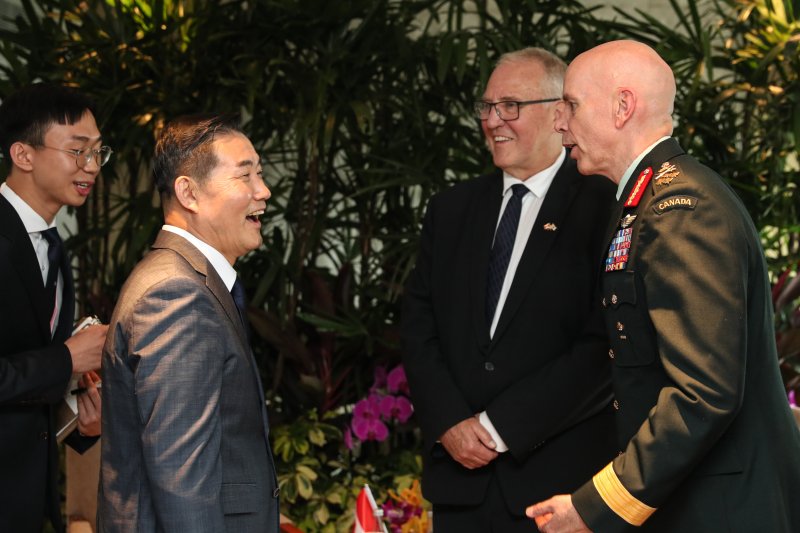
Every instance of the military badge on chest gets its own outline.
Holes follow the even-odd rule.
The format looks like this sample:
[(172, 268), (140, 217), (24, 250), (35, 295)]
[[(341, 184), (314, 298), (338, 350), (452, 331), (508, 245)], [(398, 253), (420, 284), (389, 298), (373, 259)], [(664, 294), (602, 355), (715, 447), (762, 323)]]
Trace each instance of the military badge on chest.
[(633, 225), (637, 217), (633, 212), (637, 208), (653, 174), (652, 167), (646, 167), (639, 175), (630, 194), (624, 204), (624, 215), (620, 220), (618, 228), (611, 241), (605, 265), (605, 272), (624, 270), (628, 262), (633, 232)]

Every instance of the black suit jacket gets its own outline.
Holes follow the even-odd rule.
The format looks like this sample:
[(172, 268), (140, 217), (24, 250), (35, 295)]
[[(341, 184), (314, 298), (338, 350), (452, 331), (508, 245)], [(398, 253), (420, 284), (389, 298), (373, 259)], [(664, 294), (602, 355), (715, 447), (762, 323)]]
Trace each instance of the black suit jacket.
[[(634, 523), (645, 518), (641, 531), (676, 532), (800, 532), (800, 438), (788, 405), (777, 364), (770, 285), (758, 234), (744, 206), (718, 175), (686, 154), (671, 138), (657, 145), (636, 168), (616, 212), (625, 217), (633, 231), (629, 257), (624, 269), (605, 273), (602, 282), (610, 342), (615, 353), (613, 375), (618, 412), (619, 439), (624, 453), (573, 496), (574, 505), (592, 530), (599, 532), (637, 531), (612, 510), (611, 506)], [(649, 167), (654, 174), (638, 206), (622, 209), (641, 172)]]
[[(0, 195), (0, 531), (27, 533), (41, 531), (43, 517), (48, 515), (57, 531), (63, 531), (57, 480), (59, 468), (54, 422), (54, 407), (62, 398), (70, 378), (72, 367), (70, 354), (63, 342), (71, 333), (74, 310), (74, 291), (71, 273), (65, 258), (61, 271), (65, 281), (59, 323), (52, 339), (49, 325), (51, 305), (45, 293), (38, 262), (29, 237), (17, 213), (4, 197)], [(96, 439), (80, 437), (75, 431), (66, 441), (80, 452), (86, 450)]]
[[(423, 487), (425, 497), (436, 504), (476, 504), (482, 501), (492, 470), (496, 473), (512, 513), (523, 514), (525, 506), (580, 484), (616, 453), (613, 436), (613, 414), (610, 409), (610, 373), (607, 342), (597, 302), (598, 267), (614, 192), (613, 184), (603, 177), (579, 175), (573, 161), (567, 158), (552, 182), (530, 236), (492, 339), (485, 318), (485, 296), (489, 254), (502, 200), (502, 175), (500, 171), (452, 187), (431, 199), (424, 222), (416, 267), (407, 282), (403, 314), (404, 360), (415, 408), (425, 441)], [(455, 462), (437, 441), (448, 428), (484, 409), (510, 450), (486, 467), (470, 471)]]

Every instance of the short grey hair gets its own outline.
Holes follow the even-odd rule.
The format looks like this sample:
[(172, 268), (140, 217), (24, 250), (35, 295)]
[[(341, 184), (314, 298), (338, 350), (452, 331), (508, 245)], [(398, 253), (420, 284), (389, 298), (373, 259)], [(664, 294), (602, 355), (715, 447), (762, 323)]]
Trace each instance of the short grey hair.
[(543, 90), (549, 93), (541, 96), (546, 97), (556, 97), (561, 98), (563, 91), (563, 82), (567, 66), (563, 60), (551, 52), (538, 47), (527, 47), (522, 49), (506, 53), (500, 56), (495, 65), (497, 67), (505, 64), (519, 62), (535, 62), (542, 66), (546, 75), (539, 82)]

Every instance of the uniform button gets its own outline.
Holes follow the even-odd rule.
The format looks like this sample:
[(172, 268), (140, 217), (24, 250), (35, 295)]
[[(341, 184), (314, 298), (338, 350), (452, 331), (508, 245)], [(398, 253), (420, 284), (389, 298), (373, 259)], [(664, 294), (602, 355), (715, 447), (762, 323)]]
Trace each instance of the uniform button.
[(605, 297), (603, 297), (602, 302), (602, 304), (603, 308), (607, 308), (607, 301)]
[(617, 304), (618, 300), (618, 298), (616, 294), (612, 294), (611, 301), (612, 304), (615, 305)]
[(48, 436), (48, 433), (46, 432), (42, 432), (39, 434), (39, 438), (42, 440), (47, 440)]
[(616, 323), (616, 327), (618, 331), (623, 331), (624, 329), (624, 325), (620, 322), (619, 321)]
[(615, 410), (619, 410), (620, 409), (620, 405), (618, 401), (618, 400), (615, 399), (613, 402), (613, 407)]
[(614, 359), (615, 355), (615, 354), (613, 349), (609, 349), (608, 354), (610, 358), (610, 359)]
[(484, 367), (486, 371), (494, 371), (495, 367), (493, 363), (491, 362), (485, 362)]

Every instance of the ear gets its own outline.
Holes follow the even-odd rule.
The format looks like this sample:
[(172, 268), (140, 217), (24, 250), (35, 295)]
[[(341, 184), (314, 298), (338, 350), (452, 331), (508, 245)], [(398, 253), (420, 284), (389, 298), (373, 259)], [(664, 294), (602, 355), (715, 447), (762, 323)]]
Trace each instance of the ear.
[(198, 185), (193, 179), (187, 176), (179, 176), (174, 183), (174, 193), (176, 201), (185, 209), (195, 214), (199, 212), (198, 194)]
[(34, 151), (33, 147), (30, 145), (19, 141), (12, 144), (10, 148), (10, 155), (13, 165), (18, 167), (24, 171), (29, 172), (33, 169)]
[(617, 89), (614, 104), (614, 115), (615, 127), (620, 130), (633, 116), (635, 111), (637, 102), (636, 95), (633, 90), (624, 87)]

